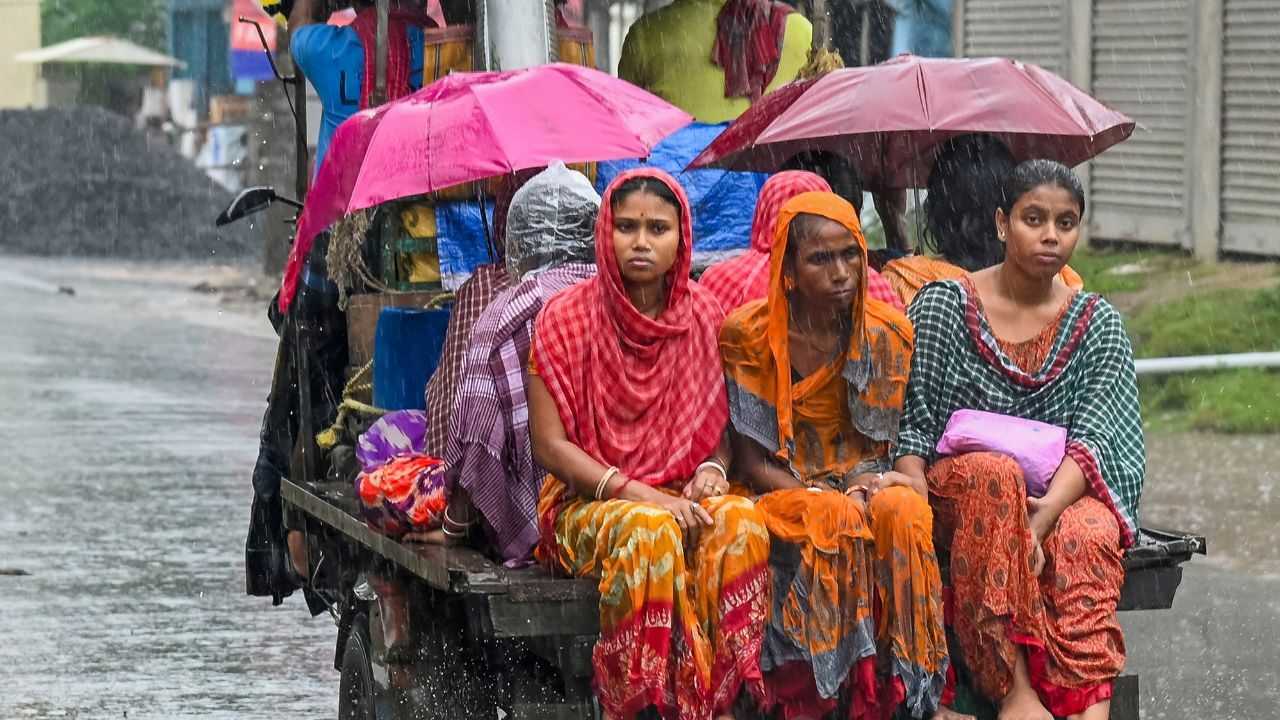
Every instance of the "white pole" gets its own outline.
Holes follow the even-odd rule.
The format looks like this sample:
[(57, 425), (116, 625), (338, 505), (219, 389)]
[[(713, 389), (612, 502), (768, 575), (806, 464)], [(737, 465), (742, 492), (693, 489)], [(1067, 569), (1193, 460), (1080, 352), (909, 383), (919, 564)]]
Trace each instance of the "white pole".
[(1262, 368), (1280, 367), (1280, 352), (1252, 352), (1234, 354), (1157, 358), (1136, 360), (1136, 367), (1138, 375), (1151, 374), (1161, 374), (1192, 371), (1251, 367)]

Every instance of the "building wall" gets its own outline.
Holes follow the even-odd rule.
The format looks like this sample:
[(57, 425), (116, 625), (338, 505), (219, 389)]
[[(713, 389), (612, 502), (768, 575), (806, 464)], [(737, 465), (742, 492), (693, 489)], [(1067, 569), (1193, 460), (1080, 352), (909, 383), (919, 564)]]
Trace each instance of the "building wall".
[(41, 26), (39, 0), (0, 0), (0, 108), (20, 108), (32, 106), (35, 102), (38, 73), (38, 65), (20, 62), (13, 61), (13, 55), (22, 52), (39, 49), (41, 45)]
[(169, 54), (185, 62), (186, 67), (174, 69), (173, 77), (178, 80), (186, 80), (192, 82), (195, 110), (202, 119), (208, 111), (209, 100), (212, 96), (229, 93), (232, 88), (230, 65), (230, 33), (228, 23), (230, 0), (168, 0), (167, 23)]
[(999, 55), (1036, 63), (1053, 70), (1137, 121), (1133, 137), (1101, 155), (1079, 173), (1090, 185), (1089, 231), (1093, 238), (1179, 246), (1207, 259), (1231, 252), (1280, 258), (1280, 206), (1272, 190), (1280, 184), (1280, 5), (1278, 0), (956, 0), (952, 39), (962, 55)]

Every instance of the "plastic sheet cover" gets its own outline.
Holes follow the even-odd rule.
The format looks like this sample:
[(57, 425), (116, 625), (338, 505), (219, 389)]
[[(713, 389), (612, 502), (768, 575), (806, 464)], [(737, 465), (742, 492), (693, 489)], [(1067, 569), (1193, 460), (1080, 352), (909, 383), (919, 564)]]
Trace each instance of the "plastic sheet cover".
[(548, 269), (571, 262), (594, 263), (594, 226), (602, 199), (585, 175), (566, 167), (563, 163), (556, 162), (532, 178), (514, 194), (507, 219), (505, 253), (507, 268), (513, 280), (520, 282)]

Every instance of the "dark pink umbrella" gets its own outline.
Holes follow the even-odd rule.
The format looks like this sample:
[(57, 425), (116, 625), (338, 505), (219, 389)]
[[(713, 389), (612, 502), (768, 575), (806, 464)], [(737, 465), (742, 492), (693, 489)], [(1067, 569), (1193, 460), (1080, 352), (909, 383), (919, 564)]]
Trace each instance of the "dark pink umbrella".
[(939, 144), (964, 133), (990, 133), (1006, 143), (1019, 161), (1035, 157), (1051, 158), (1073, 167), (1130, 136), (1135, 123), (1054, 74), (1035, 66), (999, 58), (967, 59), (935, 59), (903, 55), (875, 66), (837, 70), (816, 78), (791, 83), (766, 96), (735, 121), (689, 165), (774, 173), (793, 155), (806, 150), (826, 150), (853, 160), (865, 189), (924, 187)]
[(568, 64), (553, 64), (505, 72), (453, 73), (410, 95), (376, 109), (359, 112), (337, 128), (299, 220), (296, 239), (281, 293), (281, 306), (288, 306), (313, 237), (343, 216), (396, 199), (420, 195), (529, 168), (545, 167), (555, 160), (577, 163), (646, 157), (659, 141), (692, 121), (692, 116), (650, 93), (597, 70)]

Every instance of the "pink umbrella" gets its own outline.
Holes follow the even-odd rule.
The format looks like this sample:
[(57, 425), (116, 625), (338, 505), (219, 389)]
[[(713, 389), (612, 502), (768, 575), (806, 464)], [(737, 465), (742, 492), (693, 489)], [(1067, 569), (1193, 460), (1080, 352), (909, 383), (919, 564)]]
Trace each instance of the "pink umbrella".
[(1135, 123), (1054, 74), (1035, 66), (999, 58), (965, 59), (935, 59), (903, 55), (875, 66), (843, 69), (785, 86), (766, 96), (735, 121), (689, 166), (775, 172), (792, 156), (806, 150), (828, 150), (854, 161), (864, 187), (871, 190), (924, 186), (939, 145), (951, 138), (966, 133), (990, 133), (1005, 142), (1019, 161), (1040, 156), (1075, 166), (1130, 136)]
[(299, 220), (297, 234), (281, 294), (281, 306), (287, 308), (313, 237), (345, 215), (395, 199), (420, 195), (457, 185), (547, 165), (556, 160), (575, 163), (645, 157), (661, 139), (692, 121), (691, 116), (648, 92), (597, 70), (558, 63), (505, 72), (454, 73), (398, 101), (354, 115), (337, 128)]

